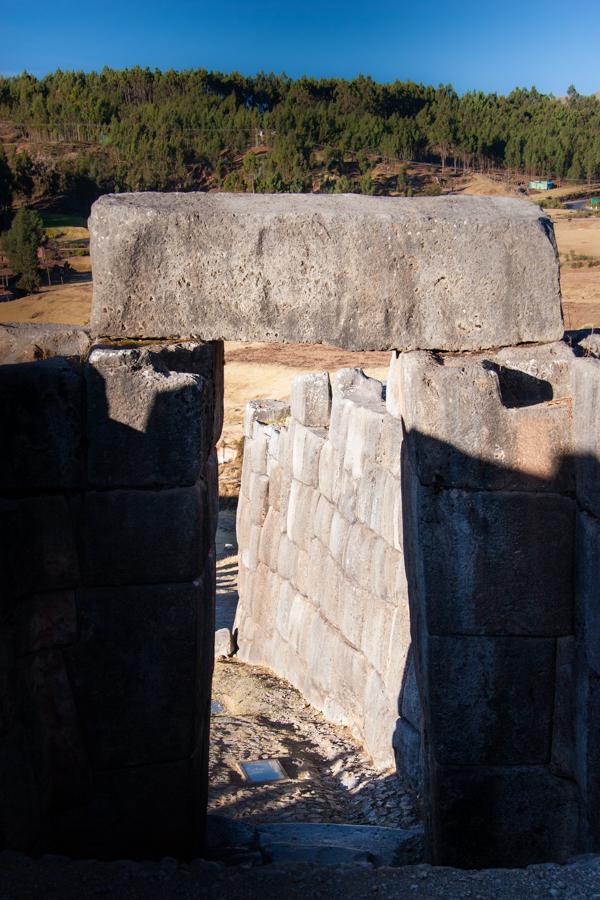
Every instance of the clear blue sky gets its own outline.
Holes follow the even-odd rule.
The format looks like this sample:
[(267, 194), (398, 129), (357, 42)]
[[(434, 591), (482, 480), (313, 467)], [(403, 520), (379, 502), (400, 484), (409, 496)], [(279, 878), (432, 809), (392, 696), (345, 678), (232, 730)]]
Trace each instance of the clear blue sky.
[(107, 65), (118, 69), (134, 65), (178, 69), (196, 67), (253, 74), (260, 70), (321, 77), (368, 74), (378, 81), (411, 80), (429, 84), (452, 83), (459, 92), (474, 89), (504, 93), (516, 86), (536, 86), (539, 90), (561, 95), (572, 82), (582, 94), (600, 91), (600, 0), (506, 0), (500, 2), (461, 0), (369, 2), (365, 0), (277, 0), (211, 0), (80, 0), (76, 3), (65, 0), (0, 0), (0, 73), (13, 75), (25, 69), (39, 76), (56, 68), (92, 70)]

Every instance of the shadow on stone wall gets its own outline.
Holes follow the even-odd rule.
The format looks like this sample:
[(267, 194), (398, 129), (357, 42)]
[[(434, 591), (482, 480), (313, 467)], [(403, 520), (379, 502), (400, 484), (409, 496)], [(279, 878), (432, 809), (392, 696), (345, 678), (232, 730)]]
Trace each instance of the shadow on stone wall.
[(125, 350), (99, 351), (83, 367), (63, 359), (0, 367), (0, 424), (2, 444), (0, 564), (2, 568), (0, 763), (0, 845), (30, 851), (50, 850), (94, 856), (198, 855), (202, 839), (205, 803), (214, 618), (214, 537), (218, 502), (213, 434), (215, 384), (204, 358), (205, 375), (198, 374), (201, 354), (179, 348), (165, 353)]
[[(558, 455), (553, 473), (546, 479), (462, 453), (457, 447), (410, 429), (403, 442), (402, 477), (404, 543), (415, 665), (422, 715), (423, 804), (429, 857), (436, 864), (476, 867), (525, 865), (550, 860), (563, 862), (575, 854), (600, 849), (600, 743), (597, 726), (600, 714), (600, 598), (597, 577), (600, 554), (600, 522), (597, 503), (600, 467), (595, 456)], [(503, 403), (511, 408), (547, 401), (552, 395), (549, 383), (512, 372), (502, 391)], [(411, 749), (404, 740), (396, 749), (399, 766), (411, 765)], [(405, 674), (398, 707), (402, 714), (408, 681)]]

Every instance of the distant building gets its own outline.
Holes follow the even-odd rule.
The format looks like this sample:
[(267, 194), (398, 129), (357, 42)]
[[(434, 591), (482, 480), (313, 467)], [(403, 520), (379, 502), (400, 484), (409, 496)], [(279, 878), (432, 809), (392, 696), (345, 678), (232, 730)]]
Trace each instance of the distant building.
[(530, 180), (527, 187), (531, 190), (536, 190), (543, 191), (552, 189), (555, 186), (553, 181), (549, 180)]

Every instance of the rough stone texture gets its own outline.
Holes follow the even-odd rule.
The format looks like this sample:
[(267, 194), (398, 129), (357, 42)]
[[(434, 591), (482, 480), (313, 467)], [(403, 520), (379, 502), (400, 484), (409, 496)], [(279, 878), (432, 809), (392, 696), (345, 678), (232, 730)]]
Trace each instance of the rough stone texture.
[(576, 459), (576, 482), (578, 499), (583, 508), (595, 516), (600, 518), (600, 480), (599, 476), (600, 458), (600, 360), (593, 358), (577, 359), (574, 366), (574, 392), (575, 396), (574, 417), (574, 440)]
[(83, 448), (83, 397), (82, 380), (76, 366), (65, 359), (57, 358), (34, 363), (0, 366), (0, 419), (2, 439), (0, 443), (0, 492), (5, 493), (18, 491), (31, 493), (37, 490), (61, 490), (81, 488), (84, 473)]
[(562, 342), (535, 348), (511, 348), (495, 354), (466, 357), (440, 356), (422, 352), (392, 355), (386, 400), (389, 412), (402, 417), (408, 431), (415, 434), (408, 443), (420, 481), (427, 484), (491, 490), (569, 491), (574, 483), (571, 430), (573, 352)]
[(216, 455), (212, 447), (222, 423), (222, 345), (186, 344), (141, 348), (93, 349), (90, 362), (61, 358), (0, 366), (0, 427), (3, 471), (0, 487), (0, 847), (114, 855), (188, 854), (199, 851), (206, 798), (209, 708), (214, 636), (214, 541), (218, 503)]
[(448, 490), (440, 494), (427, 488), (420, 490), (420, 515), (423, 519), (422, 538), (423, 577), (422, 596), (430, 634), (484, 634), (563, 635), (573, 633), (573, 580), (575, 505), (570, 498), (547, 494), (464, 491)]
[(214, 405), (211, 382), (203, 375), (188, 371), (175, 371), (166, 367), (174, 355), (146, 348), (128, 350), (106, 349), (93, 349), (86, 370), (88, 406), (87, 419), (89, 440), (88, 465), (90, 482), (101, 487), (136, 486), (162, 486), (194, 484), (198, 478), (213, 444)]
[(328, 372), (297, 375), (292, 381), (291, 390), (291, 414), (300, 423), (308, 427), (328, 427), (331, 411), (331, 387)]
[(298, 195), (154, 194), (104, 195), (93, 207), (90, 222), (94, 283), (92, 330), (95, 335), (141, 337), (198, 336), (205, 340), (222, 339), (331, 343), (349, 349), (428, 349), (469, 350), (534, 341), (550, 341), (562, 338), (557, 256), (551, 222), (537, 207), (513, 199), (462, 197), (417, 199)]
[(89, 330), (83, 328), (54, 324), (14, 323), (16, 324), (0, 324), (0, 365), (30, 362), (58, 356), (84, 359), (89, 349), (91, 342)]
[(457, 864), (469, 868), (516, 865), (524, 866), (550, 859), (565, 863), (577, 846), (578, 815), (577, 790), (573, 781), (551, 776), (545, 767), (534, 766), (501, 768), (467, 767), (436, 767), (432, 787), (433, 831), (436, 863), (447, 865)]

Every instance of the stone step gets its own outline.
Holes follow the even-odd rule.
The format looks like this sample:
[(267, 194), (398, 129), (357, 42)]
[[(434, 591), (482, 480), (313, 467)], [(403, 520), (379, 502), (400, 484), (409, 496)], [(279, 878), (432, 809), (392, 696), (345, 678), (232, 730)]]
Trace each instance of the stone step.
[(417, 864), (423, 861), (423, 832), (421, 828), (405, 829), (378, 826), (304, 823), (270, 823), (254, 826), (218, 815), (210, 814), (207, 818), (207, 849), (209, 858), (219, 860), (229, 865), (291, 864), (300, 863), (311, 865), (343, 865), (400, 866)]
[(279, 863), (296, 861), (317, 864), (345, 864), (370, 863), (376, 866), (399, 866), (418, 863), (423, 860), (423, 829), (399, 829), (387, 827), (359, 825), (297, 823), (274, 823), (256, 826), (259, 847), (269, 862)]

